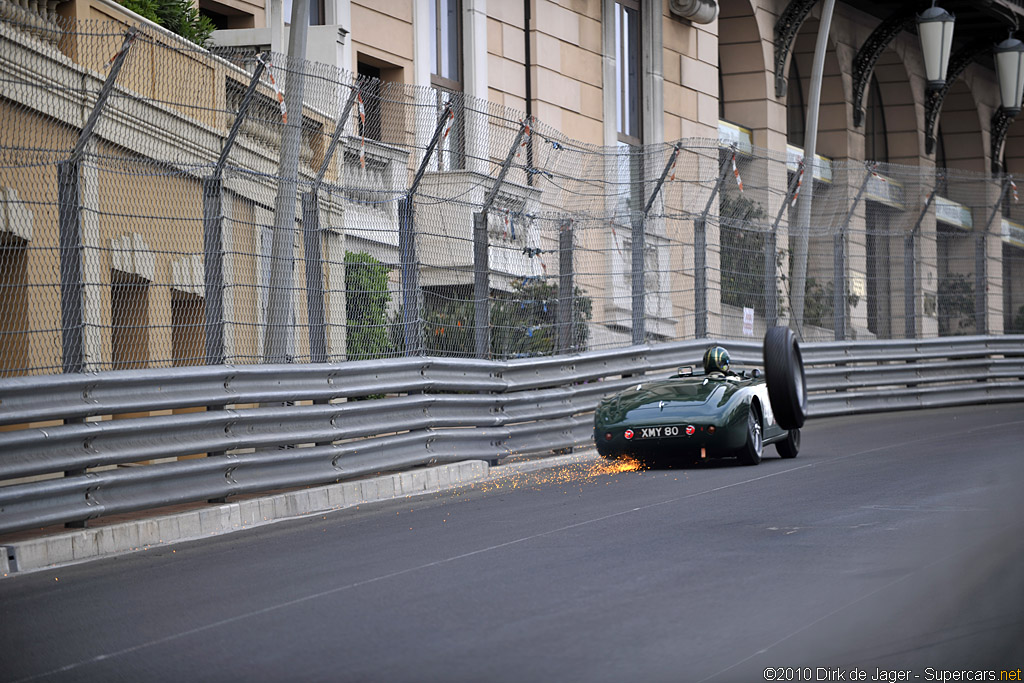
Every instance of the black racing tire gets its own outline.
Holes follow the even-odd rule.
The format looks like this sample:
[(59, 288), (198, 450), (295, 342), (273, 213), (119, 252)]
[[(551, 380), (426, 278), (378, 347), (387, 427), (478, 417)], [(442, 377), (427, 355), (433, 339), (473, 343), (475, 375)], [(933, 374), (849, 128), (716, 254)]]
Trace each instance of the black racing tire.
[(747, 434), (746, 442), (737, 455), (741, 464), (752, 466), (757, 465), (761, 462), (763, 451), (763, 431), (761, 418), (755, 406), (751, 404), (748, 409), (746, 430)]
[(802, 428), (807, 415), (807, 401), (806, 382), (801, 354), (794, 332), (787, 327), (777, 326), (768, 330), (764, 339), (763, 351), (766, 383), (772, 410), (779, 425), (788, 430)]
[(784, 459), (788, 459), (795, 458), (799, 452), (801, 435), (799, 429), (790, 429), (786, 439), (776, 443), (776, 449), (780, 457)]

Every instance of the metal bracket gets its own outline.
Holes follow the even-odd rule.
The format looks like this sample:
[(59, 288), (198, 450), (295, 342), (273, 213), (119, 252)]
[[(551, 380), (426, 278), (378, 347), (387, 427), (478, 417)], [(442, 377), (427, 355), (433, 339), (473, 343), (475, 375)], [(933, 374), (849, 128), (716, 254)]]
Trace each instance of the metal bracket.
[(916, 336), (916, 303), (915, 299), (916, 285), (915, 242), (924, 219), (934, 200), (937, 191), (934, 187), (929, 194), (919, 214), (914, 226), (904, 239), (904, 299), (905, 335), (908, 339)]
[(706, 260), (706, 225), (707, 217), (714, 203), (727, 176), (731, 158), (728, 157), (722, 161), (716, 183), (705, 207), (699, 218), (694, 221), (694, 275), (695, 279), (694, 296), (695, 334), (697, 338), (703, 338), (707, 336), (708, 330), (708, 320)]
[(345, 129), (345, 125), (358, 95), (358, 88), (350, 85), (351, 91), (339, 117), (335, 123), (335, 129), (321, 165), (312, 185), (311, 193), (315, 194), (323, 182), (323, 178), (327, 170), (335, 152), (336, 148)]
[(928, 155), (933, 154), (935, 149), (935, 126), (945, 97), (953, 83), (973, 60), (985, 52), (992, 50), (992, 44), (990, 38), (980, 38), (973, 41), (953, 54), (948, 67), (945, 85), (941, 89), (927, 91), (925, 106), (925, 150)]
[(917, 8), (915, 2), (902, 7), (877, 26), (858, 51), (853, 61), (853, 122), (855, 127), (862, 127), (864, 120), (864, 109), (863, 105), (864, 95), (875, 65), (886, 47), (901, 33), (914, 24)]
[(787, 79), (785, 73), (786, 62), (796, 37), (802, 24), (818, 0), (792, 0), (780, 16), (775, 26), (775, 55), (774, 64), (776, 97), (780, 98), (786, 96), (787, 86)]
[(490, 333), (489, 302), (490, 293), (489, 278), (489, 240), (487, 230), (488, 213), (495, 200), (520, 146), (531, 125), (532, 117), (528, 117), (521, 122), (519, 130), (509, 150), (496, 179), (485, 197), (480, 211), (474, 213), (473, 235), (474, 271), (474, 332), (476, 357), (485, 359), (490, 357)]
[(414, 226), (414, 195), (425, 172), (430, 159), (440, 139), (446, 121), (452, 114), (452, 107), (449, 101), (439, 116), (433, 135), (425, 151), (419, 167), (406, 195), (399, 201), (399, 253), (401, 273), (402, 307), (402, 322), (404, 343), (407, 356), (419, 355), (422, 347), (419, 324), (420, 308), (418, 274)]
[(257, 64), (231, 127), (213, 171), (213, 177), (220, 178), (232, 147), (242, 124), (246, 117), (256, 88), (266, 67), (265, 61), (268, 57), (268, 53), (264, 53), (263, 58), (257, 60)]
[(865, 175), (841, 227), (834, 237), (833, 309), (834, 337), (836, 341), (843, 341), (846, 337), (846, 326), (847, 284), (846, 273), (845, 244), (846, 234), (851, 220), (871, 178), (875, 172), (875, 164), (871, 163), (867, 167)]
[(1003, 165), (1001, 159), (1001, 154), (1009, 126), (1017, 116), (1010, 113), (1001, 105), (992, 116), (990, 127), (991, 151), (991, 172), (995, 175), (1004, 171)]

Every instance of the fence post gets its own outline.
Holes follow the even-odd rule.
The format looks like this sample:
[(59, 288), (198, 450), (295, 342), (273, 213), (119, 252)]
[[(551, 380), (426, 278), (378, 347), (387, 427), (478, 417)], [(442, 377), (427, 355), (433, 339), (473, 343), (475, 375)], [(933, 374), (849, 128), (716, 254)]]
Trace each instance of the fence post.
[(473, 213), (474, 313), (474, 327), (475, 357), (484, 359), (489, 358), (491, 342), (489, 312), (489, 242), (487, 229), (488, 223), (488, 213), (483, 211)]
[(770, 231), (766, 234), (765, 257), (765, 308), (766, 328), (777, 326), (778, 316), (778, 292), (776, 286), (776, 271), (777, 231), (783, 214), (795, 199), (794, 195), (802, 181), (803, 163), (801, 159), (797, 171), (789, 184), (787, 191)]
[(489, 258), (488, 254), (489, 244), (487, 226), (489, 211), (502, 185), (513, 160), (530, 126), (530, 116), (521, 122), (517, 136), (512, 144), (493, 184), (484, 199), (480, 211), (474, 213), (473, 239), (474, 267), (474, 336), (476, 357), (485, 359), (490, 357), (489, 280)]
[(302, 194), (302, 224), (304, 251), (308, 327), (309, 333), (310, 363), (327, 363), (326, 326), (323, 279), (322, 247), (318, 190), (315, 186), (311, 191)]
[(354, 103), (358, 94), (358, 89), (351, 85), (351, 91), (340, 115), (336, 120), (333, 135), (310, 190), (302, 195), (302, 220), (306, 282), (306, 294), (310, 352), (310, 362), (315, 363), (326, 363), (328, 359), (326, 336), (326, 321), (323, 280), (323, 247), (321, 235), (319, 190), (323, 183), (324, 176), (332, 160)]
[(265, 62), (259, 58), (255, 69), (212, 173), (202, 181), (203, 208), (205, 341), (205, 364), (210, 365), (222, 365), (225, 361), (223, 307), (224, 284), (223, 279), (223, 170), (252, 100), (254, 92), (265, 68)]
[(409, 189), (398, 205), (399, 225), (399, 251), (401, 278), (403, 313), (403, 336), (407, 356), (419, 355), (422, 349), (420, 324), (418, 270), (414, 229), (415, 225), (414, 196), (429, 161), (439, 141), (446, 122), (453, 115), (451, 102), (447, 102), (439, 117), (432, 137), (424, 153), (420, 165)]
[(706, 251), (707, 247), (706, 236), (706, 225), (707, 217), (726, 177), (731, 157), (727, 157), (721, 163), (716, 183), (700, 217), (694, 220), (694, 250), (695, 266), (694, 270), (695, 286), (694, 290), (695, 328), (695, 337), (699, 339), (708, 336), (707, 279)]
[(631, 224), (631, 293), (632, 335), (631, 340), (633, 345), (643, 344), (646, 339), (645, 269), (645, 218), (633, 210)]
[(574, 276), (574, 230), (572, 220), (567, 219), (562, 221), (559, 227), (559, 288), (557, 310), (557, 340), (556, 353), (563, 354), (576, 350), (574, 337), (573, 320), (575, 291)]
[(873, 164), (868, 169), (843, 223), (834, 238), (833, 311), (834, 337), (836, 341), (846, 340), (846, 304), (847, 298), (845, 268), (845, 236), (850, 222), (868, 183), (875, 173)]
[(62, 365), (62, 372), (67, 373), (79, 373), (84, 371), (85, 356), (84, 349), (84, 319), (83, 304), (84, 292), (80, 190), (79, 162), (75, 160), (61, 161), (57, 164), (58, 183), (59, 242), (61, 287)]
[(976, 232), (975, 241), (975, 334), (988, 334), (987, 297), (987, 239), (996, 216), (1002, 212), (1002, 203), (1010, 186), (1010, 176), (1004, 175), (1001, 184), (1001, 189), (988, 220), (981, 230)]
[(84, 290), (82, 224), (80, 200), (80, 165), (89, 141), (138, 31), (134, 27), (127, 29), (121, 49), (110, 61), (110, 71), (97, 96), (96, 102), (80, 132), (76, 145), (68, 159), (57, 163), (58, 187), (58, 240), (60, 256), (62, 351), (62, 372), (67, 373), (79, 373), (85, 370), (84, 307)]
[(222, 239), (223, 225), (223, 194), (222, 179), (218, 173), (203, 179), (202, 186), (204, 214), (203, 226), (204, 250), (204, 295), (205, 317), (205, 361), (207, 365), (219, 365), (225, 363), (223, 307), (223, 243)]
[(935, 196), (934, 188), (929, 194), (912, 230), (908, 233), (904, 240), (904, 292), (905, 324), (905, 337), (911, 339), (916, 337), (916, 237), (925, 216), (930, 208)]

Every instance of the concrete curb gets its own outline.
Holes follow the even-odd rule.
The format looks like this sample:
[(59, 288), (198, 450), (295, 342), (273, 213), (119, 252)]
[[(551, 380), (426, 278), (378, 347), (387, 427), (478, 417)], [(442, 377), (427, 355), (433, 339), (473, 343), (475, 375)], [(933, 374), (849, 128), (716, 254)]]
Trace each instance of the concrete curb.
[(597, 457), (595, 452), (584, 453), (531, 460), (490, 467), (486, 461), (467, 461), (294, 491), (241, 501), (206, 507), (168, 515), (137, 519), (92, 529), (88, 528), (0, 546), (0, 578), (33, 571), (80, 563), (126, 553), (245, 530), (288, 519), (408, 496), (427, 494), (489, 479), (497, 479), (515, 474), (593, 460)]

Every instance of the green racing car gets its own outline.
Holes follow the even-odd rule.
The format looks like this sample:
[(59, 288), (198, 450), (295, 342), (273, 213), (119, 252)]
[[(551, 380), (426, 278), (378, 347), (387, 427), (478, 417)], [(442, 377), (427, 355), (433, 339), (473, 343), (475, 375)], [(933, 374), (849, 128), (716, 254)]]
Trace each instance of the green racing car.
[(694, 373), (692, 367), (683, 367), (674, 377), (641, 381), (637, 385), (602, 399), (595, 411), (594, 439), (599, 453), (608, 458), (630, 456), (646, 462), (676, 460), (691, 461), (736, 457), (742, 464), (755, 465), (761, 462), (764, 445), (774, 444), (781, 458), (796, 458), (800, 444), (800, 428), (785, 429), (777, 422), (768, 393), (765, 375), (758, 369), (731, 372), (728, 352), (720, 346), (712, 346), (703, 355), (704, 374)]

